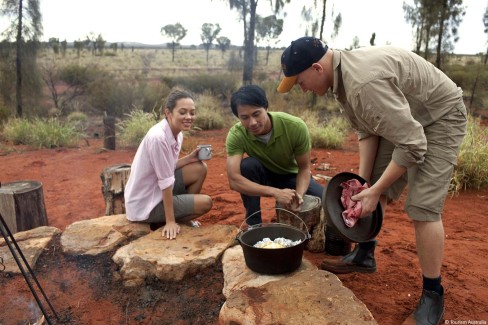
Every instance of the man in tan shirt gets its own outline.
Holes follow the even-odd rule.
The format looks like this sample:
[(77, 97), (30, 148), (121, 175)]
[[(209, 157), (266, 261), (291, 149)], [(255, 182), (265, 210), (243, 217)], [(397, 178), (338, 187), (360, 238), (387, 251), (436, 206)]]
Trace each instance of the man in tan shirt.
[[(441, 284), (441, 271), (444, 242), (444, 230), (441, 216), (451, 177), (466, 130), (466, 111), (462, 98), (462, 91), (441, 71), (419, 56), (403, 49), (390, 46), (365, 48), (349, 51), (327, 49), (320, 40), (310, 37), (303, 37), (296, 40), (283, 52), (281, 63), (285, 75), (278, 88), (278, 92), (286, 93), (296, 84), (305, 92), (311, 91), (322, 97), (330, 88), (346, 116), (358, 133), (360, 164), (358, 174), (373, 185), (351, 199), (362, 202), (363, 209), (360, 217), (370, 215), (380, 201), (384, 213), (388, 200), (397, 200), (408, 183), (408, 191), (405, 208), (415, 227), (417, 253), (422, 271), (423, 289), (417, 308), (403, 324), (439, 324), (444, 314), (444, 290)], [(376, 264), (374, 256), (376, 241), (357, 244), (353, 251), (339, 260), (326, 258), (320, 266), (324, 269), (336, 273), (359, 272), (376, 272)]]

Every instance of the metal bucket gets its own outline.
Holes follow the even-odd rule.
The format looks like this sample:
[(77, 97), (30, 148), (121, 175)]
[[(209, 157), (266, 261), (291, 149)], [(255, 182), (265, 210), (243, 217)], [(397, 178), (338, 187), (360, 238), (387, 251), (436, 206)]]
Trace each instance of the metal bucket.
[[(301, 265), (305, 244), (311, 237), (309, 233), (289, 225), (277, 223), (271, 223), (267, 224), (259, 224), (248, 227), (247, 230), (242, 230), (242, 224), (239, 232), (236, 238), (240, 244), (243, 250), (245, 262), (248, 267), (255, 272), (269, 275), (289, 273), (294, 271)], [(289, 247), (269, 249), (265, 248), (253, 247), (256, 243), (266, 238), (273, 240), (280, 237), (295, 241), (301, 240), (299, 244)], [(298, 216), (287, 210), (284, 210), (294, 215), (301, 220)]]

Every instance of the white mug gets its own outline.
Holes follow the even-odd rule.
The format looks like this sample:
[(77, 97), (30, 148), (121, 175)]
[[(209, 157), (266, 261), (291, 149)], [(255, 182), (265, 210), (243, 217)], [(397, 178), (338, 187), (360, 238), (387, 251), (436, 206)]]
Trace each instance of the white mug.
[(198, 158), (201, 160), (207, 160), (211, 159), (212, 154), (211, 153), (211, 145), (200, 145), (196, 147), (201, 149), (198, 152)]

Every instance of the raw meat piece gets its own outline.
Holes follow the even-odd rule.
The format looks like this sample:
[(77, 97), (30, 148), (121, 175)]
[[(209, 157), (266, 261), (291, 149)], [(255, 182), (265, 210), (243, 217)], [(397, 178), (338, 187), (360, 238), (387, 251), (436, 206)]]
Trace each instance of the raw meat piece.
[(352, 179), (341, 183), (341, 186), (343, 189), (341, 197), (341, 202), (345, 210), (342, 213), (342, 217), (346, 226), (350, 228), (354, 226), (359, 218), (362, 210), (362, 203), (359, 201), (352, 201), (351, 197), (359, 193), (370, 186), (366, 182), (363, 186), (357, 179)]

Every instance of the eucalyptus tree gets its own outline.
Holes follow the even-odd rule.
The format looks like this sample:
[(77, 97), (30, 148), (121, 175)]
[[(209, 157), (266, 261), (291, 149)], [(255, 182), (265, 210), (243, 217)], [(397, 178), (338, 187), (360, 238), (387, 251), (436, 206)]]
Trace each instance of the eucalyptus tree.
[(422, 46), (424, 45), (424, 58), (427, 58), (429, 51), (429, 44), (431, 29), (434, 22), (433, 17), (433, 5), (435, 0), (414, 0), (413, 4), (412, 6), (405, 2), (403, 4), (404, 16), (407, 23), (410, 23), (414, 30), (415, 44), (415, 48), (414, 52), (420, 55)]
[(276, 45), (277, 39), (283, 30), (283, 19), (278, 19), (275, 15), (271, 15), (264, 18), (258, 15), (256, 22), (256, 27), (257, 37), (258, 43), (263, 42), (266, 46), (267, 53), (266, 54), (266, 65), (268, 65), (270, 50), (272, 44)]
[(58, 38), (51, 37), (53, 38), (49, 38), (48, 44), (52, 49), (54, 53), (55, 54), (59, 54), (60, 48), (60, 43)]
[(354, 36), (352, 42), (351, 46), (347, 49), (349, 50), (356, 49), (360, 47), (359, 44), (360, 41), (358, 36)]
[(179, 23), (175, 23), (177, 24), (169, 24), (162, 27), (160, 31), (163, 36), (167, 36), (171, 39), (171, 43), (168, 43), (168, 45), (172, 50), (172, 62), (174, 62), (174, 60), (175, 50), (181, 40), (185, 37), (186, 37), (187, 29), (186, 29)]
[(201, 36), (202, 43), (205, 49), (206, 53), (206, 61), (208, 65), (209, 55), (209, 51), (213, 43), (213, 42), (218, 36), (221, 30), (220, 24), (204, 23), (202, 26), (201, 30), (202, 32), (200, 36)]
[(85, 42), (81, 40), (75, 40), (73, 45), (75, 50), (76, 50), (77, 56), (79, 59), (82, 50), (85, 48)]
[(441, 69), (441, 54), (442, 50), (451, 50), (453, 47), (453, 43), (456, 43), (459, 39), (458, 32), (458, 28), (465, 14), (465, 8), (463, 5), (463, 0), (442, 0), (442, 3), (439, 7), (439, 12), (437, 41), (436, 60), (436, 66)]
[(105, 47), (106, 41), (100, 33), (99, 33), (97, 37), (93, 32), (90, 32), (86, 37), (85, 41), (84, 42), (86, 48), (92, 52), (92, 55), (103, 55), (103, 54)]
[(306, 22), (304, 35), (308, 36), (317, 37), (317, 34), (319, 23), (314, 14), (314, 7), (310, 7), (304, 6), (302, 7), (301, 16), (303, 21)]
[(61, 41), (61, 51), (63, 58), (66, 54), (67, 50), (67, 43), (66, 38), (65, 40)]
[(321, 13), (320, 24), (319, 22), (320, 28), (319, 35), (319, 39), (323, 39), (324, 28), (326, 15), (326, 4), (327, 0), (322, 0), (322, 6)]
[(111, 43), (109, 47), (114, 53), (116, 53), (118, 49), (118, 43), (114, 42), (116, 43)]
[(428, 60), (432, 48), (436, 47), (436, 63), (437, 67), (441, 68), (441, 56), (442, 52), (449, 52), (453, 47), (453, 43), (458, 42), (458, 27), (465, 13), (465, 8), (463, 5), (463, 0), (414, 0), (413, 7), (404, 2), (403, 7), (405, 15), (405, 20), (411, 24), (414, 29), (415, 41), (415, 52), (420, 55), (422, 46), (424, 47), (423, 57)]
[(92, 53), (92, 55), (95, 55), (97, 50), (97, 45), (95, 35), (93, 32), (91, 32), (85, 36), (84, 45), (86, 49)]
[(20, 118), (23, 114), (23, 109), (22, 105), (23, 96), (22, 92), (23, 88), (23, 74), (27, 74), (23, 67), (24, 54), (30, 58), (31, 67), (35, 68), (35, 58), (39, 44), (39, 39), (42, 35), (42, 16), (40, 10), (40, 5), (39, 0), (29, 0), (25, 4), (23, 0), (5, 0), (1, 2), (0, 11), (0, 15), (6, 16), (11, 19), (10, 26), (2, 33), (6, 39), (11, 41), (15, 39), (16, 47), (15, 59), (16, 87), (16, 115)]
[(100, 33), (94, 41), (95, 45), (96, 43), (96, 48), (99, 54), (99, 55), (103, 55), (104, 47), (105, 49), (106, 39), (105, 41)]
[[(488, 37), (488, 4), (486, 8), (485, 7), (485, 12), (483, 16), (484, 32)], [(486, 56), (485, 54), (484, 64), (486, 65), (488, 60), (488, 48), (487, 46)], [(488, 39), (486, 43), (488, 46)]]
[(370, 44), (371, 46), (375, 46), (376, 33), (373, 32), (371, 37), (370, 40)]
[(255, 27), (256, 9), (258, 4), (258, 0), (229, 0), (229, 4), (231, 9), (236, 9), (240, 15), (240, 19), (243, 23), (244, 49), (243, 85), (251, 84), (253, 79), (254, 59), (254, 54), (255, 46), (254, 42), (255, 36)]
[[(482, 74), (485, 70), (486, 68), (480, 66), (477, 70), (476, 76), (472, 86), (470, 99), (468, 109), (471, 114), (474, 114), (476, 109), (473, 105), (474, 98), (477, 93), (478, 83), (482, 83), (482, 89), (484, 84), (484, 89), (486, 89), (486, 79), (485, 82), (479, 80), (482, 79)], [(484, 33), (488, 35), (488, 4), (483, 15)], [(483, 64), (485, 65), (487, 64), (488, 54), (488, 47), (487, 50), (486, 55), (485, 55)], [(488, 41), (485, 43), (488, 44)]]
[(224, 36), (221, 36), (216, 39), (217, 43), (217, 47), (219, 48), (222, 53), (222, 59), (224, 56), (225, 52), (229, 49), (231, 44), (231, 40), (228, 38)]
[[(305, 33), (305, 35), (313, 36), (318, 38), (324, 40), (325, 29), (326, 11), (327, 0), (313, 0), (313, 7), (303, 6), (301, 13), (302, 19), (307, 23)], [(330, 35), (331, 39), (336, 38), (342, 25), (342, 17), (340, 12), (335, 16), (333, 6), (332, 8), (331, 17), (333, 20), (333, 29)]]
[[(333, 30), (331, 34), (331, 39), (335, 39), (338, 35), (340, 29), (342, 25), (342, 16), (340, 12), (337, 16), (335, 16), (333, 23)], [(332, 15), (333, 17), (333, 12)]]
[[(228, 0), (231, 9), (234, 9), (238, 11), (240, 15), (240, 19), (243, 23), (244, 41), (244, 57), (243, 80), (244, 85), (252, 83), (253, 77), (254, 62), (256, 18), (256, 11), (258, 3), (258, 0)], [(271, 0), (269, 2), (275, 13), (279, 13), (283, 9), (285, 5), (291, 2), (291, 0), (275, 0), (274, 2)]]

